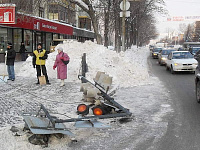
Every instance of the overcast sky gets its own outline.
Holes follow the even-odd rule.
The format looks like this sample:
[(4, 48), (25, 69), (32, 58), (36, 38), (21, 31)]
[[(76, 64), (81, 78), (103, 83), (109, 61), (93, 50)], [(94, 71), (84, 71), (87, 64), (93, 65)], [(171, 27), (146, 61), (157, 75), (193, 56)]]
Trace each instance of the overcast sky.
[[(167, 11), (168, 9), (169, 15), (170, 16), (172, 17), (177, 16), (184, 16), (182, 17), (189, 16), (200, 16), (200, 0), (165, 0), (166, 6)], [(185, 23), (187, 24), (191, 22), (194, 22), (194, 20), (192, 21), (178, 21), (180, 22), (174, 21), (167, 21), (167, 17), (163, 17), (159, 15), (158, 18), (158, 29), (161, 34), (165, 33), (169, 30), (167, 29), (174, 29), (178, 31), (178, 27), (180, 23)]]

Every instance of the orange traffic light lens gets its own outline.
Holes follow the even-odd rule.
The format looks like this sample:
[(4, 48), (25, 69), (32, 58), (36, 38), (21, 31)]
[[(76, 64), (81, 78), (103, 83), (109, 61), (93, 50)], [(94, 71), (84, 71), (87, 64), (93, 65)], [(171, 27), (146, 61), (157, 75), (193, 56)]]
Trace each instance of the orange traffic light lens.
[(93, 114), (96, 115), (103, 115), (103, 110), (100, 108), (94, 108), (93, 110)]
[(84, 112), (87, 108), (87, 106), (83, 104), (82, 104), (78, 106), (77, 110), (80, 112)]
[(84, 104), (79, 104), (81, 105), (78, 105), (77, 109), (77, 113), (80, 114), (87, 115), (89, 112), (89, 107), (88, 106)]

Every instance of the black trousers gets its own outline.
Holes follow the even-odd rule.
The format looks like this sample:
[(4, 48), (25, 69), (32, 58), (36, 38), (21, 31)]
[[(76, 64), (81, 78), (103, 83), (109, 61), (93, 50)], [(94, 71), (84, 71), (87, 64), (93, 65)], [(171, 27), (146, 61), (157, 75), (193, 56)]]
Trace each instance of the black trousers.
[[(37, 77), (37, 79), (40, 75), (41, 77), (41, 71), (42, 69), (42, 74), (45, 76), (47, 84), (48, 83), (49, 83), (47, 72), (46, 67), (45, 65), (41, 65), (41, 68), (40, 65), (36, 65)], [(39, 84), (39, 80), (38, 78), (38, 82)]]

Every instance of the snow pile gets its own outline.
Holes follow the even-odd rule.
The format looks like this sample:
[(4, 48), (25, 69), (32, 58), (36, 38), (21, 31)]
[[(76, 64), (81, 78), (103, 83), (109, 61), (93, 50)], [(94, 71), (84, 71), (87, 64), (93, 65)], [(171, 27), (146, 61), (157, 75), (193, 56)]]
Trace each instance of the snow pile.
[[(135, 47), (125, 52), (117, 53), (114, 51), (109, 50), (105, 47), (101, 45), (98, 45), (90, 41), (86, 41), (85, 43), (82, 43), (74, 41), (69, 41), (56, 47), (62, 47), (67, 54), (68, 54), (70, 58), (70, 62), (68, 65), (68, 77), (67, 82), (78, 82), (77, 77), (81, 70), (81, 58), (84, 52), (86, 55), (86, 59), (89, 71), (86, 76), (90, 81), (94, 78), (98, 70), (106, 73), (113, 77), (113, 83), (122, 87), (126, 87), (135, 86), (143, 84), (148, 80), (149, 76), (147, 68), (147, 58), (149, 54), (148, 50), (143, 48), (138, 49)], [(22, 67), (17, 75), (25, 77), (36, 77), (36, 72), (32, 65), (32, 57), (30, 56), (22, 66)], [(53, 68), (54, 62), (57, 54), (57, 50), (49, 55), (48, 59), (46, 63), (48, 75), (50, 79), (52, 78), (56, 78), (57, 72)]]

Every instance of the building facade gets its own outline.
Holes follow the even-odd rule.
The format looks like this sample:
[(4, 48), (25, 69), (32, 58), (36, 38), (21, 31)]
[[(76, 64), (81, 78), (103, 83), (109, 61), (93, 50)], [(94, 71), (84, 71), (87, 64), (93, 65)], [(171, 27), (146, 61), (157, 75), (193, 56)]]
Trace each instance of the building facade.
[[(12, 42), (15, 50), (18, 54), (20, 49), (21, 42), (24, 42), (28, 53), (32, 53), (36, 48), (37, 43), (42, 43), (44, 48), (48, 51), (50, 51), (50, 46), (53, 39), (76, 39), (81, 42), (83, 42), (86, 40), (94, 40), (94, 33), (90, 31), (84, 30), (80, 28), (75, 27), (77, 23), (76, 16), (76, 11), (75, 5), (70, 5), (67, 1), (61, 0), (39, 0), (41, 1), (35, 0), (0, 0), (0, 4), (7, 4), (14, 3), (16, 6), (16, 24), (0, 24), (0, 62), (4, 61), (4, 54), (6, 50), (6, 46), (8, 42)], [(17, 60), (20, 60), (19, 54), (17, 56)]]

